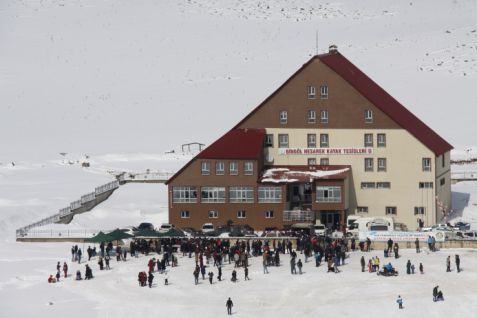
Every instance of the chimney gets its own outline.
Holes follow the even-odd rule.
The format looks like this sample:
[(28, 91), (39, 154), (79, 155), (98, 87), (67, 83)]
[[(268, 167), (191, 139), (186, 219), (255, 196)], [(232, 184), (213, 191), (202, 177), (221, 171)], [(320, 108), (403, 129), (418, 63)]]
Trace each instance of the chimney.
[(338, 48), (337, 45), (333, 44), (332, 43), (329, 47), (329, 53), (336, 53), (338, 52)]

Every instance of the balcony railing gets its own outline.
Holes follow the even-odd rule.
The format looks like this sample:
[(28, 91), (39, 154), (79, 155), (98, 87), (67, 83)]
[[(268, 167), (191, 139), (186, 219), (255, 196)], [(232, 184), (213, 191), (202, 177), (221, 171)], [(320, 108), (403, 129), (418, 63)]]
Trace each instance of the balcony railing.
[(292, 210), (290, 211), (283, 211), (283, 221), (288, 222), (306, 222), (310, 221), (310, 222), (314, 221), (315, 217), (315, 215), (314, 211), (310, 211), (306, 210), (307, 211), (299, 210)]

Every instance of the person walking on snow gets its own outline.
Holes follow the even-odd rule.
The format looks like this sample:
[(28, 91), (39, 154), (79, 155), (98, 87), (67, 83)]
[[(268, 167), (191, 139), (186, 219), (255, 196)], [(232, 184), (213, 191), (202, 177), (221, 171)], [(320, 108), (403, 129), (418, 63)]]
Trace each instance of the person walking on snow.
[(226, 303), (227, 311), (228, 315), (232, 315), (232, 311), (233, 303), (230, 297), (229, 297)]
[(303, 265), (301, 259), (299, 259), (299, 262), (298, 260), (297, 265), (299, 272), (300, 276), (302, 273), (302, 267)]
[(208, 272), (209, 280), (210, 284), (213, 284), (213, 275), (214, 275), (212, 271), (210, 271)]
[(456, 254), (455, 257), (455, 261), (458, 274), (459, 272), (460, 274), (461, 269), (460, 271), (460, 259), (459, 255)]
[(420, 263), (419, 268), (421, 274), (424, 274), (423, 267), (422, 263)]
[(416, 253), (420, 253), (420, 244), (418, 238), (416, 238), (415, 243)]
[(362, 272), (365, 272), (365, 268), (366, 264), (364, 256), (362, 256), (360, 261)]
[(451, 264), (450, 257), (449, 255), (446, 260), (446, 268), (447, 266), (446, 272), (451, 272), (451, 267), (450, 269)]
[(396, 302), (398, 303), (399, 307), (399, 309), (403, 309), (403, 301), (400, 295), (399, 294)]

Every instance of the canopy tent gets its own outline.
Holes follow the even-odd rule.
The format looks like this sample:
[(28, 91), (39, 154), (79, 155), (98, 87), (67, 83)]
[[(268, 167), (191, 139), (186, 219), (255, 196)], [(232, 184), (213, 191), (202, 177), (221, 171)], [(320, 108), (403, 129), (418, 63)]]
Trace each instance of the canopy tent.
[(117, 229), (109, 233), (106, 234), (110, 237), (111, 237), (111, 240), (120, 240), (133, 237), (133, 235), (127, 233), (119, 229)]
[(101, 231), (98, 234), (93, 237), (86, 240), (88, 242), (96, 243), (107, 242), (114, 240), (110, 235), (106, 234)]

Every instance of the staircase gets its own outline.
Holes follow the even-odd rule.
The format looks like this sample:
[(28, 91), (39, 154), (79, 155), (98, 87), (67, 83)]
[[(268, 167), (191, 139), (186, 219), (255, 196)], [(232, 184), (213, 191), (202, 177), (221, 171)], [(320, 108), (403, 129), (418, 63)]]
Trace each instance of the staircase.
[(23, 227), (16, 230), (16, 234), (17, 238), (26, 236), (29, 230), (33, 228), (55, 223), (67, 224), (71, 222), (74, 216), (74, 215), (86, 212), (92, 210), (96, 206), (109, 198), (109, 197), (120, 185), (119, 181), (114, 181), (95, 188), (95, 191), (84, 195), (77, 201), (71, 202), (69, 206), (59, 210), (59, 212), (49, 217)]

